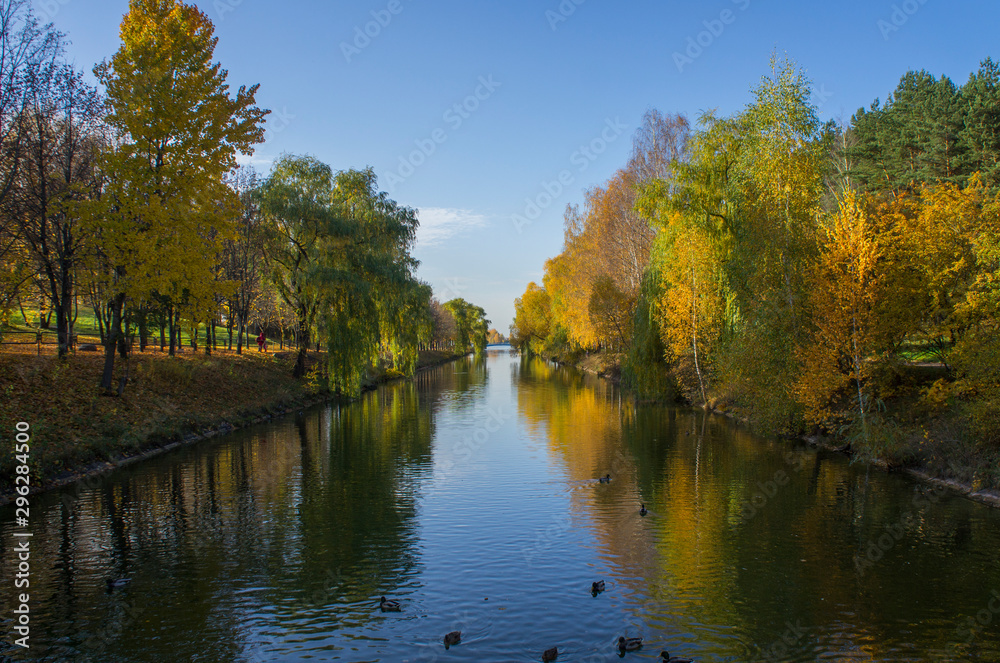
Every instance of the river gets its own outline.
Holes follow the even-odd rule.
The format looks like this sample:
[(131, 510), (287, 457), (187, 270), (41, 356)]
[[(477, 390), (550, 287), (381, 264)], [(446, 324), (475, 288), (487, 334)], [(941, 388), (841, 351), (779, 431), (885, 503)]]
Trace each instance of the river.
[[(13, 506), (0, 509), (0, 636), (7, 656), (34, 661), (352, 661), (539, 661), (543, 650), (558, 646), (560, 661), (617, 661), (617, 637), (644, 637), (644, 647), (627, 658), (656, 661), (662, 649), (700, 661), (1000, 661), (1000, 512), (898, 475), (888, 475), (829, 452), (755, 435), (723, 418), (683, 408), (635, 405), (612, 385), (591, 376), (514, 355), (501, 346), (479, 361), (461, 360), (379, 388), (349, 406), (320, 406), (117, 470), (99, 480), (31, 498), (30, 649), (14, 647), (17, 561)], [(382, 595), (402, 604), (399, 613), (378, 610)], [(460, 629), (462, 642), (445, 650), (442, 637)], [(107, 591), (107, 578), (131, 578), (126, 587)], [(606, 581), (603, 593), (590, 591), (597, 580)]]

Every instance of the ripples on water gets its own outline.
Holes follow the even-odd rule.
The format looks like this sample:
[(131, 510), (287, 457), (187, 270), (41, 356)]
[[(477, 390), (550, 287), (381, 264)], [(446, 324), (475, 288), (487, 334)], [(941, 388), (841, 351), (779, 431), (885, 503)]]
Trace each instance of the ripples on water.
[[(77, 661), (538, 661), (544, 648), (559, 646), (559, 661), (615, 661), (617, 636), (643, 636), (647, 646), (627, 657), (653, 661), (662, 648), (703, 661), (1000, 661), (1000, 517), (991, 509), (846, 462), (842, 457), (752, 436), (721, 419), (675, 408), (633, 406), (606, 382), (500, 351), (479, 362), (461, 361), (379, 389), (346, 407), (321, 407), (118, 471), (93, 488), (33, 497), (32, 645), (24, 660)], [(13, 595), (12, 509), (2, 512), (2, 638), (9, 641)], [(105, 592), (107, 577), (132, 577), (128, 589)], [(380, 613), (380, 595), (401, 601), (401, 613)], [(461, 629), (462, 643), (446, 651), (441, 637)], [(604, 578), (607, 590), (593, 597), (590, 584)], [(973, 632), (969, 619), (988, 622)]]

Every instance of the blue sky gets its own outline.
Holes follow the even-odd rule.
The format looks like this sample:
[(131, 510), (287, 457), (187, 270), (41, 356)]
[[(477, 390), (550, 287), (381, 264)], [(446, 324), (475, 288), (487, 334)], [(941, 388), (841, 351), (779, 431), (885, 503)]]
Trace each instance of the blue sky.
[[(889, 94), (907, 69), (924, 69), (962, 84), (985, 56), (1000, 57), (1000, 3), (932, 0), (823, 2), (744, 0), (611, 2), (607, 0), (356, 0), (352, 2), (215, 0), (196, 3), (214, 21), (219, 42), (216, 57), (228, 71), (231, 86), (259, 83), (258, 104), (271, 110), (266, 141), (251, 159), (265, 174), (272, 160), (284, 152), (312, 154), (336, 169), (374, 167), (382, 188), (400, 203), (419, 209), (422, 226), (414, 254), (422, 262), (419, 273), (443, 300), (459, 295), (484, 307), (494, 326), (506, 333), (513, 316), (513, 302), (530, 280), (541, 281), (544, 261), (561, 250), (563, 208), (582, 202), (584, 189), (601, 184), (626, 163), (633, 133), (646, 109), (686, 113), (692, 120), (709, 108), (728, 115), (747, 105), (773, 50), (789, 55), (811, 78), (822, 118), (848, 121), (855, 110)], [(118, 49), (118, 27), (128, 0), (32, 0), (37, 13), (70, 37), (69, 58), (86, 71)]]

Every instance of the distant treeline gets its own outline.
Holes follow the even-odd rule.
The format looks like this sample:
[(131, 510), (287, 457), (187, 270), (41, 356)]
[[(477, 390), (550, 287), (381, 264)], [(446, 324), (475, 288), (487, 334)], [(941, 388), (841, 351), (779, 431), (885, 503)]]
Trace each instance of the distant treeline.
[[(848, 436), (857, 448), (878, 457), (902, 457), (933, 438), (968, 439), (975, 448), (995, 448), (1000, 439), (1000, 117), (1000, 69), (988, 58), (962, 87), (923, 71), (906, 73), (888, 99), (856, 112), (848, 126), (820, 122), (807, 78), (792, 62), (775, 59), (747, 108), (727, 118), (708, 111), (693, 128), (686, 117), (649, 111), (636, 135), (629, 163), (607, 182), (588, 191), (582, 208), (567, 208), (564, 250), (546, 263), (543, 284), (530, 283), (517, 302), (511, 341), (525, 351), (571, 358), (601, 348), (620, 356), (624, 381), (646, 397), (682, 397), (692, 402), (738, 409), (766, 429), (800, 431), (811, 425)], [(931, 378), (914, 379), (916, 363)]]

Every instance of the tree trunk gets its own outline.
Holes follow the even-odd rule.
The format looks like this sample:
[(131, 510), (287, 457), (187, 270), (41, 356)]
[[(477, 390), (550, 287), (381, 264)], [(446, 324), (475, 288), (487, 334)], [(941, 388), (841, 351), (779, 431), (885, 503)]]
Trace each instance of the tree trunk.
[(62, 359), (66, 358), (69, 352), (71, 345), (70, 314), (70, 305), (71, 307), (70, 295), (65, 288), (65, 281), (63, 291), (57, 307), (57, 327), (58, 349), (58, 357)]
[(143, 304), (139, 309), (137, 313), (140, 345), (140, 352), (144, 352), (148, 343), (148, 304)]
[(306, 372), (306, 361), (310, 340), (306, 316), (306, 312), (300, 309), (298, 316), (299, 327), (298, 340), (298, 353), (295, 366), (293, 372), (293, 377), (300, 378), (304, 376)]
[(178, 343), (177, 325), (176, 324), (173, 304), (167, 307), (167, 314), (169, 318), (169, 356), (176, 356), (176, 350)]
[(692, 345), (695, 368), (704, 405), (708, 404), (704, 386), (703, 376), (700, 367), (698, 353), (698, 346), (697, 297), (696, 282), (693, 267), (692, 270)]
[(99, 331), (100, 340), (103, 346), (106, 342), (106, 333), (102, 312), (99, 307), (94, 307), (95, 318), (97, 319)]
[(31, 326), (27, 315), (23, 307), (23, 303), (21, 299), (20, 295), (18, 295), (18, 306), (21, 313), (24, 325), (29, 327)]
[(71, 343), (71, 347), (75, 347), (75, 326), (78, 318), (79, 310), (79, 298), (75, 291), (74, 291), (72, 295), (73, 314), (69, 322), (69, 330)]
[(121, 333), (122, 310), (124, 305), (125, 293), (119, 293), (109, 304), (112, 316), (112, 320), (107, 331), (105, 345), (105, 363), (100, 386), (106, 394), (112, 394), (112, 384), (116, 347), (118, 343), (118, 338)]

